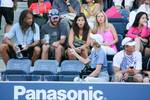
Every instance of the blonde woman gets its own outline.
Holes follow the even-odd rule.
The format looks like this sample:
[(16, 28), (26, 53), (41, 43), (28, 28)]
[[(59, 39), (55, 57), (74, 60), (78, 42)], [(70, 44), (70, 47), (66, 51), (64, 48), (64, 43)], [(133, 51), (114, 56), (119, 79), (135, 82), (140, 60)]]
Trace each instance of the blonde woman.
[(116, 44), (118, 42), (118, 38), (117, 33), (114, 27), (111, 23), (108, 23), (108, 18), (107, 18), (105, 13), (102, 11), (101, 11), (96, 15), (96, 19), (97, 27), (96, 26), (93, 30), (94, 33), (102, 35), (103, 39), (103, 42), (102, 47), (106, 53), (108, 55), (112, 55), (116, 54), (117, 51)]

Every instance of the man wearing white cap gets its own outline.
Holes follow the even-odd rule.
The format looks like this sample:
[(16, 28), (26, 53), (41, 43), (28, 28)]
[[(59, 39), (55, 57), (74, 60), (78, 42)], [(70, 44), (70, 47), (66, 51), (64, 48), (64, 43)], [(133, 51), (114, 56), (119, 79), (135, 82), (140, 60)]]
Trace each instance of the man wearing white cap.
[(131, 81), (142, 82), (142, 74), (141, 76), (140, 72), (142, 69), (142, 56), (140, 52), (139, 51), (135, 51), (135, 48), (136, 42), (132, 40), (132, 38), (127, 37), (122, 40), (122, 45), (124, 48), (125, 49), (121, 51), (116, 54), (113, 59), (114, 75), (115, 73), (114, 78), (114, 80), (117, 81), (121, 81), (122, 78), (125, 81)]
[[(78, 58), (79, 60), (85, 64), (89, 64), (90, 68), (91, 66), (92, 72), (88, 74), (90, 75), (85, 74), (88, 76), (82, 81), (93, 82), (104, 82), (109, 81), (109, 76), (107, 70), (107, 60), (106, 55), (104, 51), (101, 47), (101, 44), (103, 40), (102, 39), (101, 35), (97, 34), (92, 34), (90, 35), (91, 39), (91, 45), (93, 48), (92, 47), (91, 53), (88, 58), (85, 59), (83, 58), (77, 53), (76, 52), (74, 49), (71, 49), (72, 54)], [(80, 78), (78, 77), (75, 78), (74, 81), (81, 81), (83, 79), (80, 75)]]

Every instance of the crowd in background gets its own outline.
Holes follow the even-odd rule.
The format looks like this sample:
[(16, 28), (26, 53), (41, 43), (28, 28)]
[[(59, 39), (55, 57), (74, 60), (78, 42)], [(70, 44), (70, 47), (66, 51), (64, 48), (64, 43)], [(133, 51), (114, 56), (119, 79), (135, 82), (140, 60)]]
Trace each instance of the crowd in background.
[[(85, 0), (28, 0), (28, 9), (22, 11), (19, 18), (17, 23), (13, 24), (13, 7), (16, 7), (16, 1), (14, 0), (8, 3), (7, 0), (1, 0), (3, 1), (0, 7), (0, 15), (5, 17), (7, 23), (5, 28), (5, 32), (3, 40), (0, 46), (0, 53), (5, 64), (7, 64), (8, 60), (12, 58), (30, 58), (33, 64), (38, 59), (56, 59), (60, 64), (62, 60), (67, 59), (69, 60), (78, 59), (85, 64), (89, 64), (92, 68), (93, 71), (83, 80), (88, 81), (109, 81), (109, 77), (108, 73), (106, 69), (107, 65), (107, 58), (110, 54), (113, 58), (112, 59), (114, 71), (114, 81), (131, 81), (130, 76), (134, 76), (133, 77), (132, 81), (139, 82), (149, 82), (150, 75), (150, 71), (143, 71), (144, 75), (141, 72), (143, 68), (142, 63), (142, 57), (150, 57), (150, 0)], [(124, 39), (121, 41), (119, 41), (118, 36), (116, 29), (113, 24), (107, 20), (111, 18), (121, 18), (128, 21), (126, 28)], [(120, 52), (117, 48), (117, 43), (121, 42), (122, 49)], [(8, 10), (11, 9), (12, 13), (4, 13), (4, 11)], [(80, 76), (74, 80), (77, 81), (81, 81)], [(15, 37), (15, 42), (10, 41)], [(4, 5), (6, 2), (6, 6)]]

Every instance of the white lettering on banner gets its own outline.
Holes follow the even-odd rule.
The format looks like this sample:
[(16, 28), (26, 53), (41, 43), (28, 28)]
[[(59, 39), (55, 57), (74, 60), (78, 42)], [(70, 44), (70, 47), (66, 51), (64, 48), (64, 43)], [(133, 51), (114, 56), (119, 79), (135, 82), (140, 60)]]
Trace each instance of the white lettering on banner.
[(67, 100), (65, 99), (72, 100), (83, 100), (84, 97), (84, 100), (102, 100), (104, 99), (103, 95), (103, 91), (99, 90), (95, 90), (94, 92), (92, 85), (91, 87), (90, 85), (88, 90), (66, 90), (60, 89), (62, 90), (58, 90), (48, 89), (50, 90), (42, 89), (26, 89), (25, 86), (14, 86), (14, 99), (17, 100), (21, 97), (22, 97), (28, 100), (41, 100), (39, 99), (46, 100)]

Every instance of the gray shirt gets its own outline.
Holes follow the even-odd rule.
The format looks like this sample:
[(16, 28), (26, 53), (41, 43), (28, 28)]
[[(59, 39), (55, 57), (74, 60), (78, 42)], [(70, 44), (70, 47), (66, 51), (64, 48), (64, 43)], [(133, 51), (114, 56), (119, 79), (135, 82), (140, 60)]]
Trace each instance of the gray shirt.
[(17, 24), (14, 24), (10, 31), (11, 32), (6, 33), (4, 37), (9, 37), (7, 38), (12, 39), (14, 36), (15, 41), (16, 39), (16, 44), (19, 45), (19, 44), (22, 45), (26, 45), (31, 44), (35, 41), (40, 40), (40, 36), (39, 27), (35, 22), (35, 34), (32, 30), (31, 27), (28, 28), (26, 32), (23, 33), (19, 24), (20, 23), (15, 23)]
[[(64, 14), (69, 13), (68, 10), (67, 4), (63, 1), (65, 0), (54, 0), (53, 3), (53, 7), (54, 9), (58, 9), (58, 10), (60, 13), (60, 15)], [(75, 11), (79, 13), (80, 11), (80, 7), (81, 9), (80, 4), (77, 0), (69, 0), (70, 4), (73, 8)]]
[(61, 20), (58, 25), (58, 26), (55, 27), (50, 24), (50, 22), (43, 25), (41, 29), (41, 39), (44, 39), (45, 34), (49, 34), (49, 43), (52, 44), (52, 43), (57, 41), (60, 40), (61, 35), (62, 36), (67, 36), (69, 29), (68, 31), (69, 28), (67, 27), (69, 27), (66, 21), (65, 20)]

